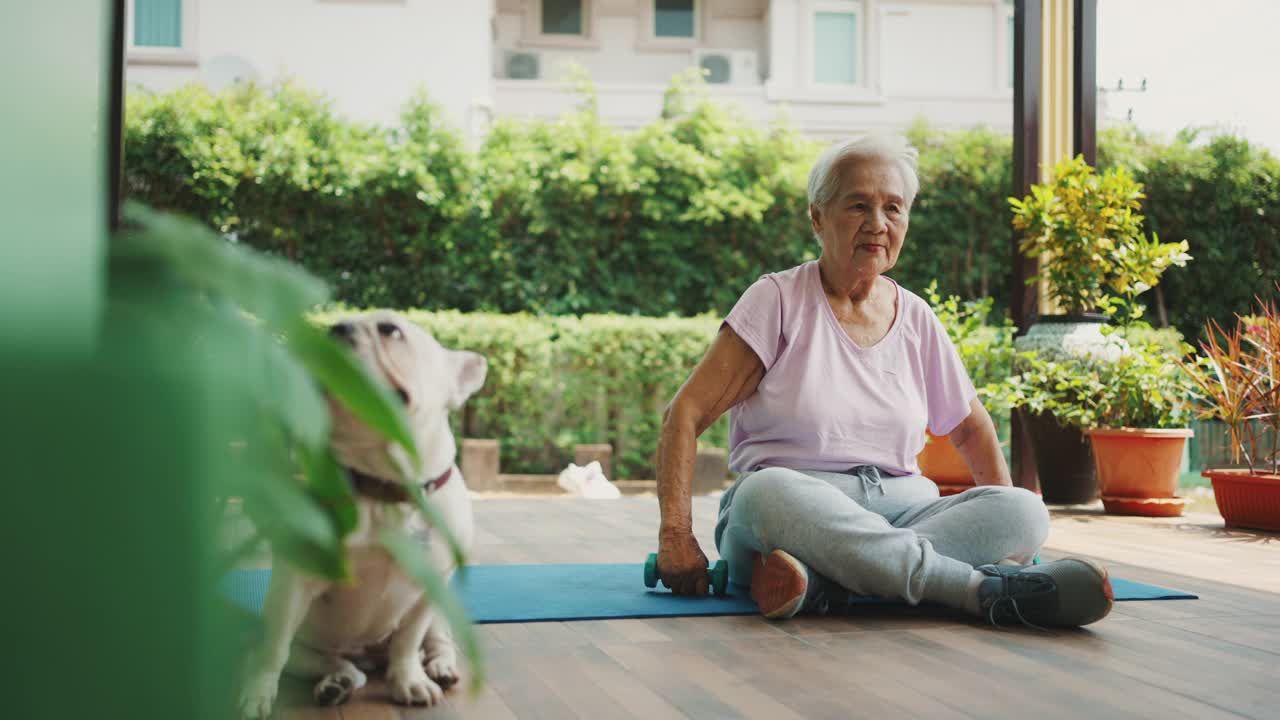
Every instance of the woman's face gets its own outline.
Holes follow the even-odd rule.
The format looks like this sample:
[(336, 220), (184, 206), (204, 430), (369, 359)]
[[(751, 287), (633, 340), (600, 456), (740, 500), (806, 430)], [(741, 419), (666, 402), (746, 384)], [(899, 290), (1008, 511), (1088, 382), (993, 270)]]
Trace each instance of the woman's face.
[(811, 206), (810, 211), (813, 230), (821, 238), (824, 258), (842, 275), (859, 276), (884, 273), (895, 265), (903, 244), (909, 221), (909, 208), (906, 201), (906, 184), (899, 168), (887, 161), (858, 159), (846, 161), (836, 169), (841, 179), (841, 186), (834, 198), (824, 207)]

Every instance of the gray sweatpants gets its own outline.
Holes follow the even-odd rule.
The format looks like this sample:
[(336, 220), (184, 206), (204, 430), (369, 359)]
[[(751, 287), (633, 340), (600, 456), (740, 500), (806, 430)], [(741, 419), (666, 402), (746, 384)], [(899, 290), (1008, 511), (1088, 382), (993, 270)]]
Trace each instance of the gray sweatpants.
[(860, 466), (843, 473), (769, 468), (743, 474), (722, 496), (715, 538), (718, 551), (728, 563), (733, 582), (749, 585), (754, 555), (782, 548), (818, 573), (857, 594), (903, 599), (913, 605), (926, 601), (964, 608), (973, 567), (1008, 559), (1027, 564), (1048, 536), (1049, 514), (1038, 496), (1022, 488), (983, 486), (941, 499), (935, 484), (923, 476), (886, 476), (871, 466)]

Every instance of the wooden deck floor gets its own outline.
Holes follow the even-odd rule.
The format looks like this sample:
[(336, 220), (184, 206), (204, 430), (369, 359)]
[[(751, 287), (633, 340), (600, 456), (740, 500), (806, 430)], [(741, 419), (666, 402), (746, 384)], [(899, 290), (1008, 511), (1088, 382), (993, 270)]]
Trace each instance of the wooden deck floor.
[[(1056, 512), (1045, 556), (1086, 555), (1105, 562), (1115, 575), (1198, 593), (1201, 600), (1120, 603), (1108, 619), (1087, 629), (1071, 631), (996, 630), (950, 612), (904, 608), (868, 609), (848, 618), (813, 618), (773, 623), (754, 617), (564, 622), (480, 626), (490, 676), (486, 689), (475, 698), (454, 690), (444, 706), (426, 710), (388, 705), (384, 688), (374, 682), (349, 705), (334, 709), (292, 707), (279, 715), (294, 720), (380, 720), (434, 718), (769, 718), (1176, 718), (1280, 718), (1280, 535), (1225, 530), (1216, 516), (1195, 515), (1173, 520), (1118, 519), (1087, 511)], [(542, 498), (478, 500), (476, 507), (479, 531), (474, 563), (639, 562), (654, 548), (657, 512), (653, 498), (625, 498), (615, 501)], [(697, 498), (694, 511), (704, 549), (711, 555), (715, 499)]]

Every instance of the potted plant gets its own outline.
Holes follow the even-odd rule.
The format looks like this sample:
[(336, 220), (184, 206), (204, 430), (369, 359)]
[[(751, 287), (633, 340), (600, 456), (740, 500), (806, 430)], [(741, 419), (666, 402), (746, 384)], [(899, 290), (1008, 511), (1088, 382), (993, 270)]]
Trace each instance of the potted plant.
[(1054, 504), (1079, 504), (1093, 501), (1098, 495), (1097, 477), (1090, 445), (1084, 431), (1096, 424), (1097, 408), (1094, 400), (1103, 390), (1097, 364), (1106, 361), (1091, 355), (1066, 355), (1052, 359), (1042, 358), (1034, 351), (1015, 355), (1015, 365), (1021, 370), (990, 389), (994, 400), (1018, 412), (1028, 429), (1044, 502)]
[[(924, 294), (957, 350), (966, 370), (979, 392), (987, 409), (997, 420), (1008, 413), (988, 387), (1005, 379), (1009, 375), (1013, 353), (1012, 339), (1013, 327), (1007, 317), (1001, 325), (992, 325), (989, 321), (994, 301), (989, 297), (973, 301), (962, 301), (956, 294), (942, 298), (935, 279), (925, 290)], [(949, 438), (936, 436), (926, 430), (926, 445), (916, 457), (921, 473), (935, 482), (943, 496), (959, 493), (975, 484), (967, 464)], [(1007, 422), (997, 422), (997, 428), (1007, 427)]]
[[(1010, 198), (1014, 228), (1022, 233), (1019, 252), (1038, 259), (1038, 273), (1027, 282), (1044, 284), (1049, 300), (1061, 309), (1061, 314), (1042, 315), (1014, 344), (1019, 352), (1034, 352), (1042, 361), (1071, 363), (1073, 358), (1114, 359), (1116, 349), (1101, 330), (1112, 317), (1126, 323), (1141, 316), (1144, 309), (1136, 297), (1154, 286), (1168, 267), (1185, 265), (1189, 259), (1187, 242), (1163, 243), (1153, 234), (1149, 239), (1144, 233), (1141, 210), (1142, 186), (1121, 166), (1099, 174), (1079, 156), (1056, 165), (1049, 183), (1033, 186), (1031, 195), (1021, 199)], [(1028, 378), (1063, 369), (1042, 366), (1023, 378), (1022, 392), (1028, 393), (1021, 412), (1036, 453), (1052, 448), (1065, 454), (1088, 444), (1081, 423), (1057, 413), (1076, 406), (1075, 400), (1051, 388), (1041, 397), (1024, 384)], [(1086, 498), (1092, 490), (1092, 461), (1067, 463), (1036, 457), (1041, 485), (1053, 487), (1044, 496)], [(1066, 472), (1086, 484), (1066, 492)], [(1017, 365), (1014, 370), (1030, 370)]]
[(1220, 420), (1227, 426), (1233, 463), (1239, 464), (1242, 456), (1248, 468), (1208, 468), (1201, 473), (1211, 480), (1218, 508), (1228, 526), (1280, 531), (1280, 434), (1280, 317), (1275, 302), (1260, 302), (1261, 314), (1251, 318), (1239, 317), (1232, 331), (1226, 331), (1214, 321), (1207, 323), (1200, 355), (1181, 362), (1196, 385), (1195, 399), (1200, 407), (1201, 417)]
[(1099, 363), (1093, 369), (1099, 382), (1093, 386), (1095, 394), (1087, 400), (1094, 404), (1093, 425), (1088, 431), (1103, 504), (1108, 513), (1150, 516), (1179, 516), (1187, 501), (1176, 493), (1185, 443), (1194, 434), (1188, 426), (1192, 411), (1189, 396), (1193, 388), (1191, 378), (1175, 361), (1176, 357), (1150, 345), (1129, 350), (1114, 362)]

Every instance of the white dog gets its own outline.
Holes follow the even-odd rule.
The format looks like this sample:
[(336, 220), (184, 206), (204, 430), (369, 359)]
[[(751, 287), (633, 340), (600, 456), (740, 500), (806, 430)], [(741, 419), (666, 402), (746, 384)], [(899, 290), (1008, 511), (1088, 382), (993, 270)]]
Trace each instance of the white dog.
[[(439, 531), (427, 527), (420, 513), (395, 478), (401, 477), (393, 462), (409, 467), (402, 452), (391, 458), (387, 442), (334, 403), (333, 447), (338, 460), (347, 467), (356, 491), (360, 522), (346, 544), (353, 575), (351, 584), (336, 583), (292, 571), (284, 562), (275, 564), (264, 607), (265, 640), (250, 662), (239, 705), (247, 718), (267, 717), (274, 702), (282, 672), (319, 679), (313, 693), (320, 704), (339, 704), (367, 682), (365, 674), (351, 661), (370, 658), (370, 648), (386, 648), (386, 679), (392, 699), (400, 703), (433, 705), (443, 700), (443, 689), (458, 681), (457, 651), (446, 623), (436, 616), (427, 597), (376, 541), (380, 529), (397, 526), (422, 538), (428, 559), (447, 577), (457, 568)], [(483, 385), (488, 365), (482, 355), (443, 348), (431, 335), (398, 314), (382, 311), (334, 324), (332, 334), (348, 342), (373, 374), (387, 383), (403, 401), (422, 461), (417, 479), (465, 549), (474, 535), (471, 501), (455, 461), (456, 449), (447, 414)]]

